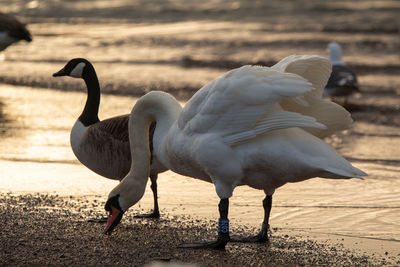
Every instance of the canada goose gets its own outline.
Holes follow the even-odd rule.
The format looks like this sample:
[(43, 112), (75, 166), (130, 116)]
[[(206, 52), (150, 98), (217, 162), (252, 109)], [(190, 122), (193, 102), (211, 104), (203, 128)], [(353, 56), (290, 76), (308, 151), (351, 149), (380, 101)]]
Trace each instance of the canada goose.
[(32, 42), (32, 38), (29, 31), (27, 30), (26, 25), (20, 22), (14, 17), (10, 15), (6, 14), (0, 12), (0, 51), (5, 50), (8, 46), (21, 40), (24, 40), (28, 42)]
[(335, 42), (331, 42), (328, 46), (330, 59), (332, 66), (332, 70), (331, 74), (324, 91), (324, 95), (331, 97), (334, 99), (338, 97), (343, 97), (343, 107), (347, 104), (349, 96), (355, 92), (359, 90), (359, 87), (355, 73), (342, 61), (342, 50), (340, 45)]
[(110, 214), (104, 233), (110, 233), (120, 221), (125, 211), (142, 198), (144, 192), (150, 167), (149, 129), (152, 123), (156, 123), (153, 139), (153, 154), (169, 169), (180, 174), (213, 183), (220, 199), (219, 208), (218, 237), (217, 241), (197, 244), (182, 244), (180, 248), (208, 248), (223, 249), (230, 239), (228, 214), (229, 200), (236, 186), (245, 185), (265, 191), (266, 196), (263, 202), (264, 212), (264, 219), (260, 233), (255, 237), (239, 240), (245, 242), (268, 242), (269, 218), (274, 190), (289, 182), (297, 182), (316, 177), (343, 179), (365, 176), (364, 172), (354, 167), (320, 138), (327, 136), (338, 130), (347, 128), (352, 121), (350, 115), (343, 107), (322, 98), (322, 91), (331, 71), (331, 65), (327, 59), (316, 56), (289, 56), (272, 67), (246, 66), (230, 71), (201, 88), (188, 102), (183, 109), (176, 99), (169, 94), (157, 91), (148, 93), (138, 100), (132, 110), (129, 125), (129, 131), (132, 159), (131, 172), (110, 192), (105, 208)]
[[(129, 118), (129, 114), (111, 118), (101, 121), (98, 119), (98, 112), (100, 101), (100, 89), (99, 82), (94, 67), (88, 60), (81, 58), (76, 58), (71, 60), (59, 71), (53, 74), (53, 77), (66, 76), (77, 78), (81, 78), (85, 81), (87, 88), (87, 100), (83, 111), (75, 123), (71, 131), (70, 138), (71, 147), (75, 155), (81, 163), (93, 171), (100, 175), (111, 179), (120, 180), (129, 172), (131, 163), (131, 155), (129, 145), (128, 124)], [(155, 157), (153, 157), (151, 167), (150, 178), (152, 183), (151, 188), (153, 192), (154, 200), (154, 208), (152, 213), (143, 215), (137, 215), (137, 217), (147, 217), (156, 218), (160, 217), (157, 196), (157, 174), (166, 170)], [(150, 140), (152, 139), (154, 124), (149, 134)]]

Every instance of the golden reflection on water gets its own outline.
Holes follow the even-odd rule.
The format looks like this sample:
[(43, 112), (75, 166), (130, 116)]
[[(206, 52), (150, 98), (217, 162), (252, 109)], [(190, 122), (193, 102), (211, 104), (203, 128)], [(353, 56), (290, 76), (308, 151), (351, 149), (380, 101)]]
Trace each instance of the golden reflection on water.
[[(109, 191), (117, 182), (100, 177), (81, 165), (74, 156), (69, 145), (69, 131), (82, 110), (86, 97), (85, 92), (69, 92), (21, 87), (13, 87), (0, 85), (0, 102), (2, 102), (2, 118), (0, 122), (0, 190), (4, 192), (41, 192), (56, 193), (60, 195), (98, 196), (101, 201), (105, 201)], [(308, 232), (343, 234), (359, 237), (367, 237), (400, 240), (400, 221), (398, 220), (400, 211), (400, 181), (398, 177), (400, 167), (379, 165), (374, 163), (359, 163), (355, 165), (371, 174), (364, 180), (340, 180), (314, 179), (294, 184), (288, 184), (277, 190), (274, 196), (271, 218), (271, 226), (286, 229), (299, 229)], [(218, 215), (217, 206), (218, 201), (213, 185), (192, 179), (170, 172), (159, 175), (159, 200), (162, 211), (175, 215), (191, 215), (216, 220)], [(230, 216), (233, 225), (237, 223), (258, 227), (263, 215), (261, 202), (264, 196), (264, 192), (246, 187), (236, 188), (231, 201)], [(100, 111), (100, 118), (104, 118), (129, 113), (136, 99), (129, 97), (102, 95)], [(139, 208), (151, 209), (153, 201), (151, 191), (147, 189), (144, 197), (139, 204), (132, 208), (132, 213)]]

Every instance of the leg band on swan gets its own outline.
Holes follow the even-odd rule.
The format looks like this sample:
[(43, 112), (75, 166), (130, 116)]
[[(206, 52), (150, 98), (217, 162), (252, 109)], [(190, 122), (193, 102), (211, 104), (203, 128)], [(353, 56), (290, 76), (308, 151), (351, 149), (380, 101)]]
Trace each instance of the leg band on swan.
[(221, 234), (228, 234), (229, 232), (229, 219), (219, 219), (218, 224), (218, 233)]

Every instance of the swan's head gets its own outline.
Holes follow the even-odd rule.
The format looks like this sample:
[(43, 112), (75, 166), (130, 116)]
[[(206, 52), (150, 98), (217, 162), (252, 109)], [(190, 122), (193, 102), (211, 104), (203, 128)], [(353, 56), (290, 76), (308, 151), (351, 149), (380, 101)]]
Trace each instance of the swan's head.
[(71, 60), (61, 69), (61, 70), (53, 74), (53, 77), (66, 76), (68, 76), (76, 78), (83, 78), (88, 70), (88, 68), (92, 67), (91, 63), (87, 60), (83, 58), (75, 58)]
[(104, 231), (105, 234), (110, 234), (114, 228), (118, 225), (122, 218), (124, 213), (119, 203), (119, 199), (120, 195), (116, 195), (108, 199), (105, 205), (105, 209), (109, 212), (109, 216), (107, 222), (107, 224)]
[(124, 213), (132, 206), (138, 202), (143, 196), (147, 182), (147, 176), (143, 177), (143, 179), (136, 179), (128, 174), (109, 194), (108, 199), (105, 205), (105, 209), (109, 214), (106, 227), (105, 226), (104, 233), (109, 235), (117, 225), (118, 225), (122, 218)]

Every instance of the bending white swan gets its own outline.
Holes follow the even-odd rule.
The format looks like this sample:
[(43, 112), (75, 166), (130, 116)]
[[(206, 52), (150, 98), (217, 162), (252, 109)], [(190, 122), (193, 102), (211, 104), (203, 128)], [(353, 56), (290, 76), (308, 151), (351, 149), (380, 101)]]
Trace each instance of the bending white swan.
[(262, 229), (258, 236), (241, 241), (267, 241), (268, 222), (274, 190), (288, 182), (299, 182), (313, 177), (334, 178), (348, 178), (366, 176), (364, 172), (354, 167), (320, 138), (331, 134), (335, 131), (347, 128), (352, 121), (348, 112), (340, 106), (321, 99), (322, 91), (330, 74), (331, 66), (327, 59), (316, 56), (289, 56), (272, 67), (246, 66), (230, 71), (201, 88), (189, 101), (183, 109), (171, 95), (161, 92), (150, 92), (138, 100), (131, 113), (129, 130), (132, 159), (131, 172), (110, 192), (106, 207), (110, 214), (105, 232), (109, 234), (119, 222), (123, 213), (143, 196), (150, 168), (149, 129), (151, 122), (157, 122), (153, 140), (153, 151), (163, 165), (180, 174), (213, 183), (220, 200), (219, 207), (220, 215), (217, 241), (201, 244), (187, 244), (180, 247), (223, 249), (229, 240), (228, 201), (237, 185), (245, 185), (265, 191), (266, 197), (263, 202), (265, 213)]

